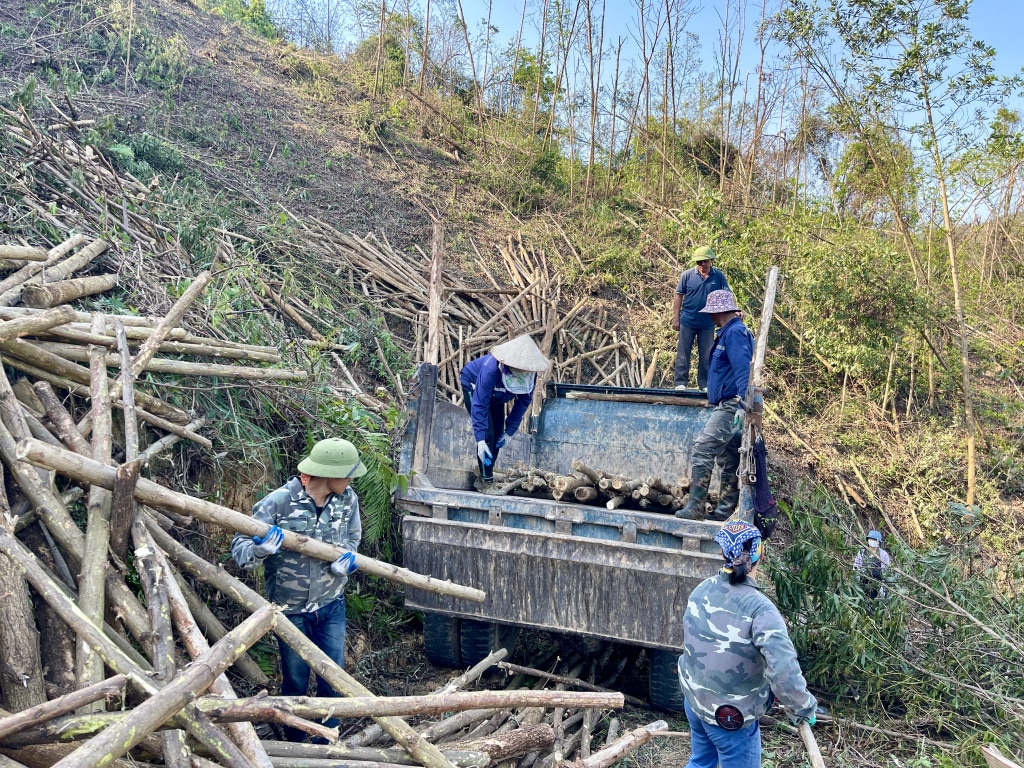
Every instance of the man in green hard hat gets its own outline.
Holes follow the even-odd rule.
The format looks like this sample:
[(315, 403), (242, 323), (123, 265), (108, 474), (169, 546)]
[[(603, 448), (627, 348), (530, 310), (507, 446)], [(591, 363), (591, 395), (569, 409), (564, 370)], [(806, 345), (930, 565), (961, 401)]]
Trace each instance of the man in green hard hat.
[[(253, 517), (271, 527), (263, 536), (252, 537), (236, 533), (231, 546), (232, 559), (243, 569), (254, 569), (263, 564), (268, 600), (283, 607), (283, 613), (311, 640), (340, 666), (344, 666), (346, 622), (344, 588), (349, 576), (357, 569), (355, 553), (362, 537), (358, 498), (349, 483), (367, 472), (353, 443), (340, 438), (328, 438), (315, 444), (307, 457), (298, 463), (299, 474), (259, 501), (254, 507)], [(306, 696), (309, 686), (310, 668), (302, 658), (279, 638), (282, 677), (281, 696)], [(329, 562), (282, 548), (285, 531), (338, 546), (339, 559)], [(317, 676), (317, 697), (339, 696), (326, 681)], [(305, 735), (297, 729), (285, 728), (286, 736), (290, 741), (301, 741)], [(327, 722), (333, 727), (337, 721)]]
[(717, 290), (729, 290), (728, 282), (723, 272), (712, 265), (717, 256), (710, 246), (696, 247), (690, 259), (691, 267), (683, 272), (678, 283), (673, 302), (672, 327), (679, 332), (674, 374), (674, 384), (676, 389), (688, 388), (692, 349), (696, 341), (698, 351), (697, 386), (700, 390), (706, 390), (710, 352), (714, 341), (715, 327), (707, 314), (700, 314), (706, 303), (708, 294)]

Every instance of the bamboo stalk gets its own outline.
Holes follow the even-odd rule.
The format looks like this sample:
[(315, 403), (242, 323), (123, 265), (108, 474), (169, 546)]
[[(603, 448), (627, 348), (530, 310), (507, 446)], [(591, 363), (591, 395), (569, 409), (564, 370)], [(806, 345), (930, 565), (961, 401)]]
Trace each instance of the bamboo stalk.
[[(140, 478), (135, 489), (135, 499), (158, 508), (164, 507), (250, 536), (264, 536), (270, 527), (249, 516), (210, 502), (175, 492), (147, 479)], [(18, 457), (57, 471), (75, 479), (109, 489), (113, 487), (116, 477), (116, 469), (32, 439), (21, 441)], [(482, 591), (425, 576), (357, 553), (355, 557), (360, 570), (392, 581), (439, 594), (480, 602), (486, 597)], [(283, 547), (329, 562), (335, 561), (341, 552), (336, 546), (286, 531)]]
[[(296, 759), (306, 758), (332, 761), (330, 765), (337, 766), (339, 760), (356, 768), (366, 762), (408, 766), (408, 759), (402, 750), (394, 748), (386, 749), (337, 745), (326, 745), (269, 741), (265, 741), (264, 745), (268, 753), (273, 757)], [(491, 762), (489, 755), (482, 752), (444, 749), (443, 754), (456, 768), (488, 768)]]

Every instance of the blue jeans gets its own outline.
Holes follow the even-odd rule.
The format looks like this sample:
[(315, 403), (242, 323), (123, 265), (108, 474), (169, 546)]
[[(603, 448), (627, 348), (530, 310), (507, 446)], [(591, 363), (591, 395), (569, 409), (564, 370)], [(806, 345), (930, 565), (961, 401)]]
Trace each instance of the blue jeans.
[(692, 349), (696, 340), (698, 352), (697, 381), (697, 386), (702, 389), (706, 389), (707, 385), (710, 353), (714, 342), (715, 328), (701, 329), (690, 327), (680, 324), (674, 373), (674, 386), (687, 386), (689, 380)]
[[(287, 614), (287, 618), (308, 638), (340, 666), (344, 668), (346, 624), (346, 605), (344, 595), (313, 612)], [(309, 684), (310, 666), (279, 637), (278, 642), (281, 656), (282, 682), (280, 694), (284, 696), (306, 696)], [(317, 674), (317, 697), (336, 697), (341, 696)], [(286, 739), (290, 741), (302, 741), (305, 736), (304, 732), (285, 726)], [(327, 727), (336, 727), (340, 723), (336, 718), (326, 721)]]
[(757, 768), (761, 767), (761, 744), (759, 724), (756, 720), (750, 725), (734, 731), (730, 731), (703, 721), (694, 713), (688, 702), (684, 702), (684, 709), (691, 731), (691, 756), (685, 768)]

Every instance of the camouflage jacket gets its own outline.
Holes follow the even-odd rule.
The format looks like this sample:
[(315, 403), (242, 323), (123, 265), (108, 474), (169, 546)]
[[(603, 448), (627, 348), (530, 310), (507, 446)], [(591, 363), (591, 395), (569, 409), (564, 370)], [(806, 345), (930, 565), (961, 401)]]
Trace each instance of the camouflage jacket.
[(769, 688), (784, 706), (791, 717), (806, 718), (815, 712), (817, 702), (809, 692), (781, 614), (752, 578), (739, 585), (729, 585), (728, 574), (721, 573), (703, 581), (690, 595), (684, 619), (684, 651), (679, 660), (680, 685), (688, 703), (703, 721), (715, 724), (715, 711), (724, 704), (733, 705), (743, 713), (745, 727), (765, 713), (769, 706)]
[[(283, 548), (276, 554), (263, 558), (256, 556), (252, 537), (236, 533), (230, 550), (234, 560), (242, 569), (252, 569), (264, 564), (267, 596), (270, 601), (282, 606), (285, 614), (315, 611), (341, 596), (347, 577), (335, 575), (331, 570), (329, 562)], [(297, 477), (293, 477), (283, 486), (264, 497), (254, 506), (253, 517), (270, 525), (276, 525), (285, 530), (336, 545), (343, 550), (356, 551), (361, 538), (361, 525), (357, 495), (350, 486), (342, 495), (330, 495), (319, 515), (314, 502)]]

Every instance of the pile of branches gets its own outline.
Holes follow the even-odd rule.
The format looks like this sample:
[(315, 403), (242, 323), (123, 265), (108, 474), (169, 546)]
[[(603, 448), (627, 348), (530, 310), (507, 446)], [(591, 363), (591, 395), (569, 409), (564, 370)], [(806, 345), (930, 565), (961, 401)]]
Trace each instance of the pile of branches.
[[(552, 363), (552, 381), (623, 386), (650, 386), (655, 377), (657, 358), (649, 360), (636, 337), (611, 319), (612, 308), (588, 296), (570, 304), (562, 276), (552, 274), (544, 251), (526, 247), (519, 235), (510, 235), (499, 251), (506, 273), (503, 284), (479, 254), (475, 262), (490, 284), (483, 287), (468, 286), (445, 271), (441, 271), (438, 300), (442, 307), (437, 361), (439, 390), (459, 404), (462, 396), (458, 381), (461, 367), (503, 341), (525, 333), (535, 334)], [(344, 276), (390, 316), (407, 323), (414, 341), (411, 347), (413, 363), (427, 360), (431, 287), (427, 265), (430, 258), (416, 246), (423, 260), (420, 264), (371, 233), (363, 238), (337, 230), (316, 218), (301, 218), (287, 213), (302, 232), (304, 248), (321, 262), (323, 269)]]
[[(501, 766), (505, 768), (550, 768), (555, 765), (575, 768), (609, 766), (654, 737), (678, 735), (668, 731), (664, 721), (657, 721), (622, 734), (620, 721), (614, 714), (580, 703), (562, 705), (559, 700), (571, 689), (583, 690), (596, 697), (611, 695), (621, 698), (626, 704), (642, 706), (645, 702), (611, 690), (631, 659), (630, 655), (613, 656), (617, 645), (606, 644), (600, 656), (575, 653), (556, 659), (550, 671), (504, 662), (508, 650), (500, 648), (463, 674), (432, 692), (431, 696), (444, 696), (474, 681), (495, 664), (508, 674), (504, 690), (492, 692), (496, 698), (491, 704), (439, 720), (422, 722), (416, 727), (420, 734), (466, 766)], [(347, 738), (335, 749), (309, 746), (291, 747), (293, 754), (349, 758), (380, 745), (387, 735), (375, 723)], [(496, 696), (504, 694), (510, 703), (520, 696), (526, 696), (536, 682), (551, 687), (548, 691), (534, 690), (533, 694), (545, 693), (551, 698), (538, 706), (501, 706)], [(611, 675), (599, 685), (593, 682), (595, 672), (608, 669)], [(467, 752), (486, 752), (485, 760), (473, 763)], [(539, 660), (538, 664), (546, 665), (558, 647)], [(382, 761), (387, 753), (381, 749), (375, 755)]]
[(519, 465), (511, 468), (500, 477), (496, 476), (495, 495), (521, 495), (536, 498), (549, 498), (559, 501), (574, 501), (586, 504), (604, 506), (610, 510), (623, 507), (640, 509), (653, 512), (672, 513), (683, 507), (688, 499), (688, 484), (669, 484), (656, 477), (631, 478), (590, 467), (577, 457), (571, 462), (571, 474), (561, 475), (536, 468)]

